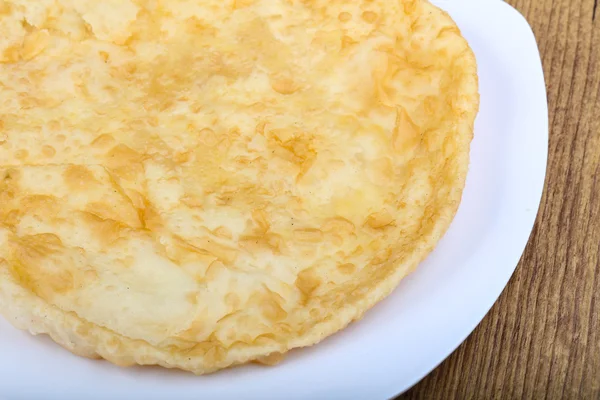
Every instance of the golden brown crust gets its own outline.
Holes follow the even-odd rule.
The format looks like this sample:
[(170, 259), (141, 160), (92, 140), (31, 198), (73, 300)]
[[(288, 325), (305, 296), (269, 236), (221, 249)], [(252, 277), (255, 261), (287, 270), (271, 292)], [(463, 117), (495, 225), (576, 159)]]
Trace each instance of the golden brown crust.
[(124, 1), (46, 2), (22, 0), (0, 2), (0, 159), (0, 311), (18, 328), (48, 335), (72, 352), (87, 357), (102, 357), (118, 365), (153, 364), (203, 373), (250, 361), (274, 363), (289, 349), (311, 345), (345, 327), (384, 297), (431, 251), (451, 222), (459, 204), (469, 161), (469, 148), (479, 101), (475, 58), (449, 15), (422, 0), (338, 1)]

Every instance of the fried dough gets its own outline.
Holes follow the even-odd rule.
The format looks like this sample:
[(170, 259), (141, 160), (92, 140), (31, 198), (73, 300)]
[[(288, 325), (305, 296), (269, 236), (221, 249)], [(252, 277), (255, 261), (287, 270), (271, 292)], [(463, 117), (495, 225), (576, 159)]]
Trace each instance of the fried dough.
[(16, 327), (52, 337), (58, 344), (81, 356), (103, 358), (118, 365), (155, 364), (201, 374), (253, 360), (269, 362), (292, 348), (313, 345), (356, 320), (385, 296), (428, 255), (450, 224), (460, 202), (469, 162), (469, 148), (479, 103), (476, 58), (448, 14), (423, 0), (157, 0), (0, 0), (0, 312)]

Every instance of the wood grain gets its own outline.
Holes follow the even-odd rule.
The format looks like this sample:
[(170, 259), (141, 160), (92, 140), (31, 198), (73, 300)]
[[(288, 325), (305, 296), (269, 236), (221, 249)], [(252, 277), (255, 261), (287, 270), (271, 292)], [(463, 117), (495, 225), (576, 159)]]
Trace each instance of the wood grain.
[(580, 399), (600, 399), (600, 30), (600, 6), (598, 0), (509, 0), (529, 21), (536, 36), (542, 57), (548, 94), (550, 122), (549, 156), (545, 190), (535, 228), (517, 269), (499, 300), (475, 331), (450, 357), (428, 376), (400, 398), (405, 399)]

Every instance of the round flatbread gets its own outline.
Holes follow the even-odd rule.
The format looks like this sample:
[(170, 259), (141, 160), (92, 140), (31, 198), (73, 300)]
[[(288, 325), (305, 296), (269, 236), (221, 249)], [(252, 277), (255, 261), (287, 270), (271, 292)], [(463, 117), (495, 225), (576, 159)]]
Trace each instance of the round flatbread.
[(460, 202), (468, 166), (470, 142), (479, 101), (475, 58), (450, 16), (425, 1), (239, 0), (8, 0), (0, 3), (0, 312), (18, 328), (50, 335), (57, 343), (82, 356), (101, 357), (119, 365), (153, 364), (184, 369), (199, 374), (254, 360), (268, 363), (292, 348), (312, 345), (346, 326), (387, 295), (431, 251), (451, 222)]

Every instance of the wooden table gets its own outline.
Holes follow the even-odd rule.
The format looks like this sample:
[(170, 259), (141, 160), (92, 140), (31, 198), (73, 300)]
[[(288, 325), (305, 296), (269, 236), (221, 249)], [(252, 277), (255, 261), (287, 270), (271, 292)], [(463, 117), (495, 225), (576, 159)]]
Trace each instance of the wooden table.
[(528, 245), (514, 275), (498, 301), (471, 336), (442, 364), (427, 377), (400, 398), (405, 399), (542, 399), (600, 399), (600, 0), (509, 0), (529, 21), (536, 36), (542, 57), (548, 94), (550, 131), (549, 154), (546, 186), (536, 224)]

